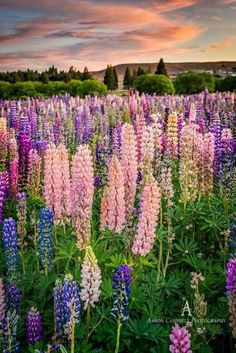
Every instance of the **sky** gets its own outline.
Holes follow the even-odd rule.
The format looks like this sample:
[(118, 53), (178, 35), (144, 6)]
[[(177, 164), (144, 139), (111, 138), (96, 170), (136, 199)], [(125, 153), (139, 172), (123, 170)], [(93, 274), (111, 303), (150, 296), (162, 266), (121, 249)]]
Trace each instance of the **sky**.
[(105, 68), (107, 64), (115, 65), (122, 63), (145, 63), (158, 62), (161, 56), (167, 62), (207, 61), (236, 60), (236, 1), (226, 0), (136, 0), (0, 0), (0, 71), (32, 68), (42, 70), (54, 64), (57, 68), (67, 70), (71, 65), (80, 70), (86, 65), (91, 71)]

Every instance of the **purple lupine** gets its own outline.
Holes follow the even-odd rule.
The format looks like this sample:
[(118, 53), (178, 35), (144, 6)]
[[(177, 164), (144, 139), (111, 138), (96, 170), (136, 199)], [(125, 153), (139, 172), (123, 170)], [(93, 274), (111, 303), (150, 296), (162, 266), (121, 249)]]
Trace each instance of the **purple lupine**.
[(45, 208), (40, 210), (39, 217), (38, 231), (39, 235), (39, 256), (41, 264), (47, 275), (50, 270), (52, 270), (53, 266), (52, 261), (54, 257), (53, 231), (54, 220), (53, 219), (53, 212), (50, 208)]
[(113, 307), (111, 311), (112, 316), (114, 317), (117, 322), (119, 322), (123, 323), (127, 321), (129, 317), (129, 312), (128, 308), (129, 300), (129, 296), (131, 292), (131, 284), (132, 280), (131, 273), (131, 268), (127, 265), (122, 265), (118, 267), (117, 266), (115, 273), (113, 277), (113, 287), (114, 293), (113, 291), (114, 302)]
[(34, 344), (40, 342), (42, 338), (42, 319), (37, 309), (33, 307), (28, 313), (26, 319), (26, 339), (28, 344)]
[(170, 335), (171, 344), (169, 347), (169, 351), (172, 353), (192, 353), (191, 346), (191, 335), (188, 331), (187, 326), (181, 327), (176, 323), (175, 324), (172, 328), (172, 331)]
[(4, 210), (4, 204), (6, 196), (8, 182), (7, 181), (7, 173), (5, 172), (0, 172), (0, 223), (2, 222)]
[(236, 258), (232, 258), (228, 260), (227, 267), (226, 285), (227, 294), (229, 297), (233, 294), (236, 293)]
[(2, 237), (3, 243), (4, 256), (7, 269), (7, 276), (11, 279), (15, 279), (17, 274), (18, 256), (17, 236), (16, 229), (16, 223), (14, 219), (10, 218), (4, 220), (3, 225)]
[(235, 256), (236, 248), (236, 217), (233, 213), (230, 217), (230, 234), (228, 242), (229, 246), (229, 248), (231, 251), (231, 256)]
[(14, 309), (17, 313), (19, 310), (21, 295), (19, 289), (17, 288), (13, 282), (9, 282), (6, 286), (6, 307), (8, 311), (13, 311)]
[(2, 278), (0, 278), (0, 330), (1, 330), (3, 323), (3, 322), (5, 315), (5, 292)]

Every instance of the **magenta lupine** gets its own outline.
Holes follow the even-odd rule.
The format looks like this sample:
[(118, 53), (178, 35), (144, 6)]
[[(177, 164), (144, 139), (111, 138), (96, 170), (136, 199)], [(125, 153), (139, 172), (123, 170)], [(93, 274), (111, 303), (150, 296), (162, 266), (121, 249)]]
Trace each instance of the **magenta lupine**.
[(6, 195), (8, 184), (8, 179), (7, 172), (0, 172), (0, 222), (2, 222), (4, 207), (4, 206)]
[(107, 228), (115, 232), (120, 233), (124, 226), (125, 222), (125, 194), (124, 181), (122, 169), (121, 165), (117, 157), (113, 156), (111, 160), (109, 165), (108, 176), (108, 188), (106, 193), (103, 197), (107, 197), (107, 217), (106, 222)]
[(30, 195), (35, 196), (39, 196), (40, 194), (40, 184), (41, 164), (41, 158), (36, 149), (32, 149), (29, 151), (28, 162), (28, 167), (27, 186), (27, 190)]
[(136, 138), (132, 124), (125, 124), (122, 128), (121, 156), (121, 162), (124, 179), (125, 195), (125, 202), (127, 215), (131, 213), (133, 206), (135, 197), (137, 185), (137, 175), (138, 171), (137, 154)]
[(90, 245), (86, 249), (85, 257), (82, 265), (81, 272), (81, 282), (80, 287), (81, 285), (80, 297), (84, 304), (85, 311), (89, 306), (94, 307), (95, 303), (99, 301), (100, 292), (99, 288), (101, 284), (101, 271), (98, 265), (97, 260)]
[(3, 320), (5, 315), (5, 292), (2, 278), (0, 278), (0, 331), (1, 329), (1, 325), (3, 324)]
[(78, 248), (82, 249), (89, 245), (90, 240), (92, 207), (94, 186), (93, 183), (94, 178), (93, 161), (91, 153), (89, 149), (88, 145), (80, 145), (77, 150), (72, 160), (71, 177), (71, 193), (72, 217), (78, 241), (77, 244)]
[(160, 206), (160, 200), (161, 198), (160, 189), (157, 182), (151, 175), (144, 186), (141, 197), (141, 206), (138, 226), (134, 241), (131, 249), (134, 254), (138, 254), (144, 256), (148, 254), (152, 248), (155, 238), (155, 232), (157, 224)]
[(192, 353), (191, 346), (191, 335), (188, 330), (186, 326), (180, 327), (176, 322), (175, 325), (172, 327), (172, 331), (170, 335), (171, 344), (169, 348), (170, 353)]

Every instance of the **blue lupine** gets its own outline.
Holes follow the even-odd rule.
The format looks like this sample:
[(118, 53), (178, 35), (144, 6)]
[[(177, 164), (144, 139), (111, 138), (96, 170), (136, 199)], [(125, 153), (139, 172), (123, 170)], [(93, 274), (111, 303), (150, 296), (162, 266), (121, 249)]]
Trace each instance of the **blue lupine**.
[(80, 314), (80, 308), (79, 289), (76, 282), (73, 279), (71, 275), (66, 275), (63, 282), (57, 281), (55, 286), (53, 295), (54, 297), (55, 322), (55, 327), (57, 334), (67, 334), (68, 328), (71, 318), (71, 313), (69, 305), (72, 303), (74, 304), (74, 309), (75, 317), (74, 315), (75, 322), (79, 322)]
[(131, 292), (131, 281), (132, 283), (131, 271), (130, 267), (127, 265), (120, 265), (116, 270), (116, 272), (113, 278), (113, 289), (114, 291), (113, 296), (115, 300), (114, 301), (113, 307), (111, 311), (112, 316), (114, 317), (116, 321), (120, 321), (122, 323), (126, 322), (128, 320), (129, 316), (128, 303), (129, 305), (128, 299)]
[(4, 319), (2, 332), (3, 342), (3, 353), (18, 353), (20, 352), (20, 348), (19, 343), (16, 338), (17, 336), (17, 327), (19, 318), (17, 313), (16, 310), (10, 311), (12, 310), (8, 311), (5, 318)]
[(41, 264), (46, 273), (48, 273), (51, 269), (52, 271), (53, 266), (52, 262), (54, 257), (53, 233), (53, 211), (48, 208), (45, 208), (40, 210), (39, 219), (39, 225), (38, 229), (39, 233), (39, 255)]
[(7, 276), (11, 279), (15, 279), (17, 274), (18, 256), (17, 238), (16, 227), (16, 223), (14, 219), (10, 218), (4, 220), (3, 225), (2, 237), (3, 243), (4, 256), (7, 269)]

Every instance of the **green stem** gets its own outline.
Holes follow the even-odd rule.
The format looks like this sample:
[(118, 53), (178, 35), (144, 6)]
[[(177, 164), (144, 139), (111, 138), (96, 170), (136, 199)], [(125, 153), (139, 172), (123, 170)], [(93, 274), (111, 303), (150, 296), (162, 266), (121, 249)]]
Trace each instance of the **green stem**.
[(162, 238), (160, 241), (159, 253), (158, 262), (158, 268), (157, 279), (157, 283), (159, 283), (161, 270), (161, 265), (163, 252), (162, 243)]
[(86, 343), (88, 343), (89, 337), (89, 332), (90, 316), (90, 303), (87, 308), (86, 324), (87, 331), (86, 336)]
[(116, 346), (115, 353), (118, 353), (119, 352), (120, 340), (120, 335), (122, 323), (121, 324), (120, 320), (119, 318), (117, 325), (117, 333), (116, 342)]
[(165, 277), (169, 261), (170, 252), (170, 248), (168, 246), (167, 256), (166, 254), (166, 259), (163, 271), (163, 276)]
[(70, 344), (71, 350), (70, 348), (71, 352), (72, 353), (74, 353), (75, 339), (75, 326), (74, 319), (72, 319), (71, 328), (71, 346)]

